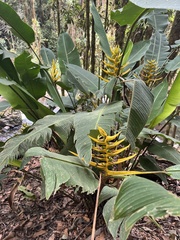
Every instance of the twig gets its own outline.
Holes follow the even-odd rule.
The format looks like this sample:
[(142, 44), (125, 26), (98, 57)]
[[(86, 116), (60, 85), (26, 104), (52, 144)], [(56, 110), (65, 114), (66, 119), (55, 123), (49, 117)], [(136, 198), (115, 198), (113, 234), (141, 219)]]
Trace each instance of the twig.
[(100, 172), (99, 181), (98, 188), (97, 190), (96, 201), (94, 213), (93, 224), (92, 231), (91, 240), (94, 240), (95, 239), (96, 223), (97, 218), (97, 214), (99, 199), (100, 192), (101, 188), (101, 185), (102, 177)]

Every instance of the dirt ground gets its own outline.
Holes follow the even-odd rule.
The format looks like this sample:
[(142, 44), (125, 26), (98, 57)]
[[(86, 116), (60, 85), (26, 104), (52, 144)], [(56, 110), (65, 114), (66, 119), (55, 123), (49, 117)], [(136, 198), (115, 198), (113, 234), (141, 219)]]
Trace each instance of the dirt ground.
[[(73, 240), (91, 240), (91, 234), (93, 219), (94, 202), (93, 198), (88, 200), (82, 195), (75, 194), (74, 189), (63, 186), (58, 192), (47, 201), (40, 198), (41, 187), (41, 183), (39, 171), (39, 159), (32, 159), (30, 164), (24, 169), (30, 173), (26, 174), (13, 169), (9, 171), (8, 178), (3, 179), (0, 191), (0, 240), (24, 240), (28, 239), (47, 240), (57, 240), (64, 239)], [(132, 230), (128, 240), (180, 240), (180, 217), (169, 217), (165, 219), (160, 219), (157, 224), (151, 222), (149, 218), (146, 217), (136, 224)], [(96, 240), (112, 240), (112, 238), (105, 226), (105, 224), (101, 216), (101, 209), (99, 209), (96, 231)], [(168, 189), (180, 196), (180, 182), (170, 180), (169, 183)], [(21, 181), (21, 189), (17, 189), (18, 181)], [(23, 185), (28, 192), (25, 195)], [(22, 181), (22, 174), (24, 178)]]

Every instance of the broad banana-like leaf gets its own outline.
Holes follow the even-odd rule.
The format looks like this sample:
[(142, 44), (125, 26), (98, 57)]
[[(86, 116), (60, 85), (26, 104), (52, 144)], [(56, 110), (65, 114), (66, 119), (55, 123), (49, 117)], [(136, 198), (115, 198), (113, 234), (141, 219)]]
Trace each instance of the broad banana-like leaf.
[(163, 33), (161, 33), (156, 30), (152, 36), (151, 39), (151, 44), (145, 55), (145, 62), (146, 64), (147, 60), (156, 60), (157, 63), (159, 68), (163, 67), (162, 66), (165, 62), (166, 61), (169, 54), (169, 44), (167, 40), (166, 35)]
[(100, 40), (100, 44), (103, 51), (106, 55), (110, 56), (112, 55), (108, 40), (102, 23), (98, 12), (95, 6), (93, 1), (91, 1), (91, 12), (93, 16), (94, 19), (95, 31), (98, 35)]
[(10, 26), (13, 33), (24, 41), (29, 45), (33, 42), (35, 41), (35, 37), (33, 29), (21, 20), (17, 13), (7, 4), (1, 1), (0, 2), (0, 17)]
[(4, 55), (4, 50), (0, 56), (0, 77), (7, 78), (8, 80), (12, 80), (19, 84), (21, 84), (21, 81), (15, 68), (13, 64), (11, 59), (8, 57), (5, 58)]
[(56, 59), (55, 54), (49, 49), (44, 47), (42, 48), (41, 48), (40, 52), (44, 65), (48, 66), (46, 67), (51, 67), (52, 65), (52, 61)]
[(130, 144), (131, 144), (131, 148), (134, 149), (136, 139), (148, 120), (149, 114), (150, 114), (153, 102), (153, 96), (149, 89), (144, 83), (143, 81), (135, 80), (134, 83), (132, 97), (130, 108), (130, 111), (127, 124), (126, 137)]
[(115, 21), (121, 26), (127, 25), (131, 25), (141, 17), (145, 13), (147, 12), (146, 7), (142, 8), (136, 5), (129, 1), (122, 9), (119, 9), (111, 12), (111, 19)]
[(171, 146), (167, 145), (168, 144), (155, 142), (148, 147), (148, 151), (153, 154), (165, 159), (170, 162), (176, 164), (180, 164), (180, 153), (175, 149)]
[(174, 166), (172, 166), (168, 168), (166, 168), (166, 172), (170, 174), (168, 175), (172, 176), (170, 177), (174, 179), (180, 180), (180, 164)]
[(141, 59), (145, 54), (149, 47), (150, 43), (150, 41), (148, 40), (144, 41), (141, 41), (137, 43), (135, 43), (132, 50), (128, 60), (129, 64), (135, 63)]
[(68, 64), (67, 66), (68, 72), (68, 81), (78, 89), (82, 92), (88, 95), (91, 93), (95, 93), (98, 91), (99, 81), (98, 77), (90, 72), (78, 66), (72, 64)]
[(51, 129), (46, 127), (47, 128), (42, 128), (44, 127), (37, 129), (35, 130), (37, 131), (32, 131), (29, 133), (25, 135), (24, 134), (17, 136), (14, 137), (10, 139), (5, 143), (3, 151), (0, 152), (0, 171), (2, 170), (4, 166), (6, 166), (9, 162), (10, 161), (15, 159), (19, 157), (17, 156), (23, 156), (28, 149), (35, 146), (43, 146), (45, 142), (49, 141), (52, 133)]
[(71, 156), (66, 156), (48, 151), (42, 148), (36, 147), (38, 148), (33, 148), (27, 151), (25, 157), (36, 156), (41, 156), (41, 168), (43, 176), (45, 183), (45, 196), (48, 200), (52, 193), (56, 194), (54, 193), (59, 189), (61, 184), (66, 183), (67, 186), (81, 187), (82, 192), (93, 193), (97, 189), (98, 185), (98, 181), (95, 177), (91, 169), (87, 167), (84, 162), (77, 157)]
[(68, 113), (61, 114), (63, 113), (59, 114), (61, 115), (53, 115), (45, 116), (44, 118), (40, 119), (37, 121), (35, 123), (31, 128), (34, 132), (35, 131), (42, 128), (45, 129), (50, 127), (59, 134), (60, 137), (62, 141), (66, 144), (67, 142), (67, 140), (73, 125), (74, 114)]
[(175, 0), (171, 1), (167, 0), (157, 0), (159, 1), (153, 0), (149, 1), (145, 0), (131, 0), (131, 2), (143, 8), (148, 8), (163, 9), (167, 9), (180, 10), (180, 7), (179, 0)]
[(79, 54), (71, 38), (68, 33), (63, 33), (59, 35), (57, 49), (59, 65), (60, 66), (61, 74), (66, 74), (66, 69), (65, 65), (68, 64), (72, 64), (76, 65), (80, 67), (80, 65), (81, 67)]
[(45, 81), (43, 81), (43, 79), (38, 77), (40, 73), (40, 67), (39, 65), (34, 63), (31, 61), (32, 57), (28, 52), (24, 51), (23, 53), (16, 58), (15, 59), (14, 63), (16, 68), (18, 72), (21, 77), (22, 82), (21, 83), (32, 96), (37, 99), (44, 96), (46, 92), (46, 88)]
[(159, 84), (152, 90), (152, 95), (153, 93), (154, 99), (153, 104), (150, 116), (149, 115), (148, 123), (152, 123), (150, 122), (157, 117), (162, 111), (165, 101), (167, 97), (168, 91), (168, 85), (167, 80), (165, 80)]
[[(19, 156), (19, 155), (23, 156), (26, 151), (32, 147), (39, 146), (43, 146), (45, 142), (47, 142), (51, 139), (52, 132), (51, 128), (59, 134), (62, 140), (66, 145), (67, 139), (68, 137), (72, 128), (72, 125), (74, 116), (75, 115), (71, 114), (66, 113), (68, 114), (55, 115), (51, 115), (47, 116), (42, 119), (38, 120), (35, 124), (31, 126), (30, 130), (33, 130), (29, 132), (29, 133), (18, 136), (16, 136), (7, 141), (4, 147), (4, 149), (0, 154), (0, 170), (7, 164), (9, 160), (13, 159)], [(22, 168), (26, 163), (26, 159), (24, 159), (22, 163)]]
[(115, 113), (120, 113), (122, 109), (122, 102), (116, 102), (118, 103), (110, 104), (106, 104), (101, 106), (97, 109), (95, 111), (87, 113), (83, 112), (81, 113), (75, 114), (74, 122), (75, 134), (74, 138), (76, 146), (77, 153), (80, 159), (84, 159), (88, 165), (91, 159), (92, 148), (92, 144), (91, 139), (87, 136), (89, 135), (91, 130), (97, 130), (99, 125), (102, 128), (108, 133), (113, 125), (115, 120)]
[(174, 71), (178, 69), (180, 69), (180, 55), (177, 56), (172, 60), (169, 61), (165, 67), (165, 71), (167, 72)]
[[(139, 162), (142, 167), (147, 171), (159, 171), (159, 172), (164, 170), (162, 169), (161, 168), (158, 164), (157, 159), (156, 159), (152, 156), (148, 156), (148, 155), (146, 156), (140, 156), (139, 158)], [(168, 184), (167, 179), (167, 175), (162, 173), (157, 173), (157, 174), (154, 172), (155, 176), (156, 175), (165, 183)]]
[(180, 144), (180, 140), (177, 139), (163, 133), (156, 130), (154, 130), (147, 128), (143, 128), (143, 129), (140, 134), (139, 136), (143, 138), (146, 138), (152, 140), (152, 136), (156, 136), (162, 138), (160, 139), (164, 139), (172, 141), (174, 143)]
[(168, 25), (169, 21), (168, 23), (168, 17), (167, 10), (161, 9), (156, 9), (152, 10), (147, 16), (144, 17), (146, 18), (148, 23), (157, 31), (163, 33)]
[(157, 116), (152, 122), (150, 126), (152, 128), (165, 119), (173, 112), (180, 103), (180, 93), (179, 95), (180, 87), (180, 72), (179, 72), (171, 88), (167, 98), (165, 102), (164, 107), (160, 115)]
[[(117, 239), (117, 235), (119, 228), (123, 222), (123, 218), (121, 219), (113, 220), (112, 217), (113, 219), (114, 210), (114, 206), (116, 198), (116, 196), (113, 197), (105, 203), (103, 210), (103, 215), (106, 225), (114, 240)], [(117, 196), (117, 193), (116, 194)]]
[(121, 224), (122, 218), (124, 223), (120, 225), (121, 240), (126, 240), (130, 231), (135, 223), (144, 216), (148, 216), (153, 218), (162, 217), (166, 217), (167, 215), (180, 216), (180, 198), (179, 198), (166, 190), (161, 186), (156, 183), (146, 179), (135, 176), (131, 176), (126, 178), (123, 182), (121, 186), (115, 202), (114, 209), (114, 219), (112, 216), (112, 220), (119, 220)]
[(33, 121), (33, 122), (47, 115), (53, 115), (54, 113), (49, 109), (36, 100), (28, 91), (19, 85), (15, 82), (4, 78), (0, 78), (0, 94), (10, 103), (13, 108), (21, 110), (26, 116), (29, 120)]

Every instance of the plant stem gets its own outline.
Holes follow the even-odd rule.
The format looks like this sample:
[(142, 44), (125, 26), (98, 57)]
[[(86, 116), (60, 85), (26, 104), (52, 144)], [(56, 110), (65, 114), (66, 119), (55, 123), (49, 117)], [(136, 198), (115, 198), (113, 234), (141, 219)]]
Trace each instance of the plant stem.
[(101, 187), (102, 178), (102, 174), (100, 172), (99, 181), (98, 188), (97, 190), (96, 201), (94, 213), (93, 224), (92, 231), (91, 240), (94, 240), (95, 238), (96, 220), (97, 222), (97, 212), (98, 208), (99, 198)]

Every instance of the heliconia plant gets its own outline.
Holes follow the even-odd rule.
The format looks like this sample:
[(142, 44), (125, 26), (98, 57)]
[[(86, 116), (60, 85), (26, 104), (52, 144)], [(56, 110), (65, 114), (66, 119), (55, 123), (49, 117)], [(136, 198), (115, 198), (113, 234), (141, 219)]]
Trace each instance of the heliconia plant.
[[(91, 2), (91, 12), (94, 20), (95, 30), (99, 37), (101, 48), (105, 55), (103, 74), (98, 76), (82, 68), (79, 54), (70, 36), (66, 33), (61, 33), (57, 41), (57, 56), (49, 49), (41, 48), (41, 56), (36, 56), (37, 63), (32, 62), (32, 55), (35, 56), (32, 44), (35, 40), (33, 30), (21, 20), (15, 11), (5, 3), (0, 0), (0, 16), (27, 45), (28, 49), (17, 56), (12, 56), (6, 49), (0, 49), (0, 94), (11, 104), (12, 108), (21, 110), (34, 123), (25, 132), (8, 140), (4, 145), (0, 154), (0, 171), (7, 165), (13, 165), (15, 161), (20, 170), (29, 162), (30, 157), (36, 156), (40, 157), (41, 171), (43, 186), (42, 197), (49, 199), (64, 183), (68, 186), (80, 187), (81, 191), (90, 194), (97, 194), (96, 209), (99, 203), (103, 203), (103, 215), (108, 229), (114, 239), (126, 240), (134, 224), (140, 219), (147, 216), (153, 219), (168, 215), (180, 216), (180, 198), (166, 190), (162, 186), (143, 177), (143, 174), (155, 174), (161, 181), (168, 182), (167, 176), (176, 179), (180, 179), (180, 153), (174, 148), (166, 143), (157, 141), (157, 137), (170, 140), (174, 143), (180, 144), (179, 140), (169, 136), (156, 129), (157, 124), (162, 123), (161, 130), (169, 121), (179, 126), (175, 118), (179, 114), (178, 106), (180, 102), (180, 75), (178, 67), (178, 59), (169, 60), (169, 43), (164, 32), (167, 25), (167, 15), (162, 8), (177, 8), (166, 4), (162, 5), (163, 0), (159, 0), (157, 7), (153, 0), (146, 9), (144, 1), (132, 0), (123, 9), (111, 11), (111, 19), (121, 25), (129, 25), (129, 31), (124, 48), (110, 46), (98, 12), (93, 2)], [(140, 22), (146, 20), (154, 29), (151, 39), (134, 43), (130, 39), (133, 31)], [(39, 98), (44, 97), (47, 93), (54, 106), (60, 109), (57, 114), (39, 102)], [(173, 71), (178, 71), (173, 84), (169, 86), (165, 76), (173, 64)], [(44, 144), (52, 140), (56, 144), (57, 152), (52, 152), (43, 148)], [(158, 158), (162, 158), (173, 165), (163, 170), (158, 164)], [(67, 92), (63, 96), (60, 92)]]

